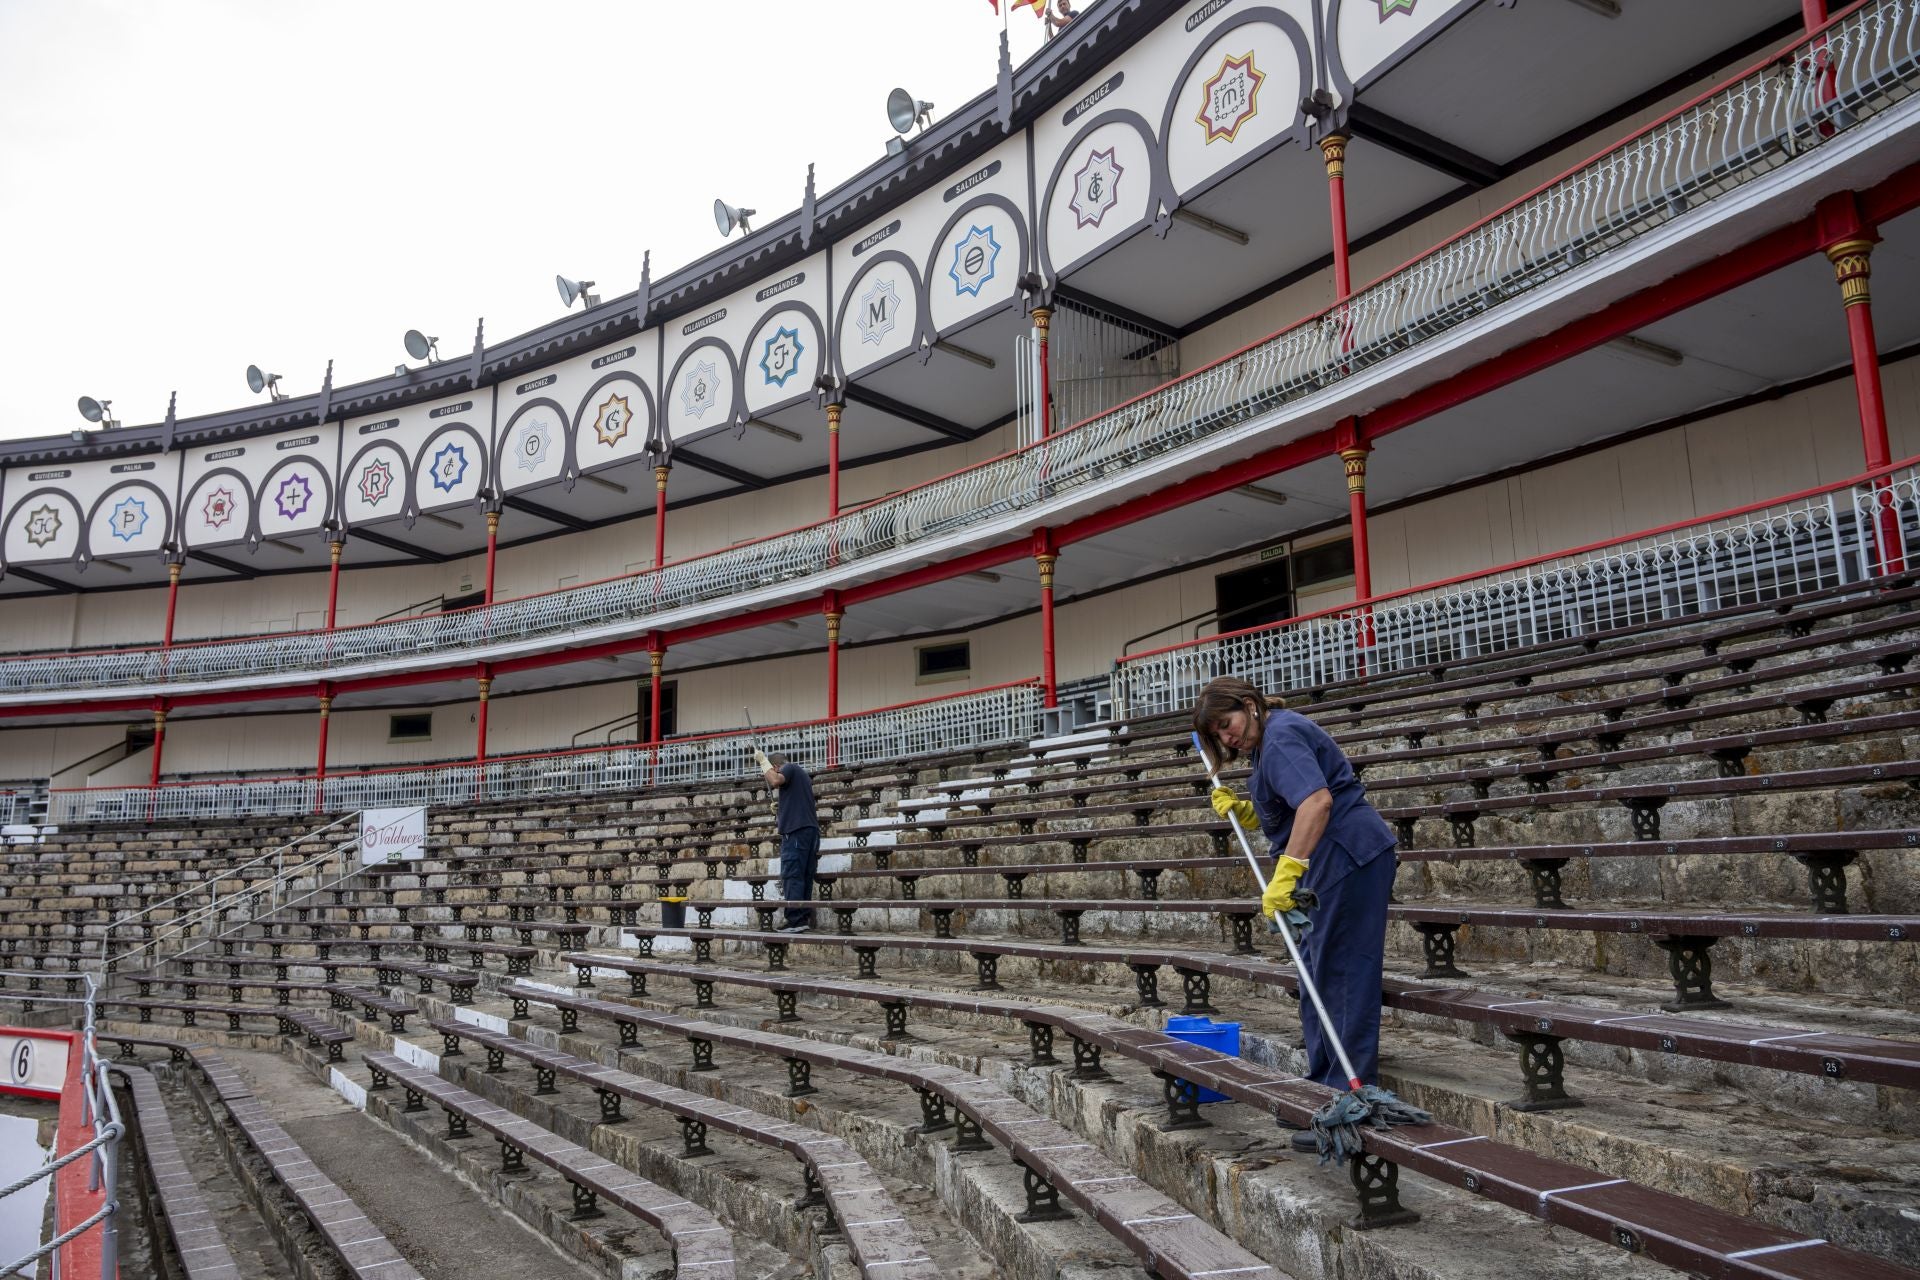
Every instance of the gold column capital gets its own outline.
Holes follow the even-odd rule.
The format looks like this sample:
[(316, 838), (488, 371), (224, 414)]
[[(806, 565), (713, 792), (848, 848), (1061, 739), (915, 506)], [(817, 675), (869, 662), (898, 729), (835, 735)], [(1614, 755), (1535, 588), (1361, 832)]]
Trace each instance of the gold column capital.
[(1850, 238), (1829, 246), (1823, 251), (1834, 267), (1836, 281), (1841, 288), (1844, 308), (1870, 303), (1870, 261), (1874, 242), (1864, 238)]
[(651, 676), (656, 680), (661, 676), (664, 659), (664, 650), (649, 650), (649, 659)]
[(487, 511), (486, 516), (486, 525), (489, 537), (496, 536), (500, 523), (501, 515), (500, 511)]
[(1318, 145), (1323, 154), (1328, 179), (1343, 179), (1345, 151), (1349, 139), (1345, 134), (1333, 133), (1320, 140)]
[(828, 611), (825, 615), (827, 627), (827, 637), (829, 645), (838, 645), (843, 611)]
[(493, 681), (492, 676), (481, 676), (477, 678), (478, 698), (483, 703), (489, 700), (490, 687)]
[(329, 694), (324, 694), (319, 697), (319, 716), (324, 719), (328, 717), (333, 700), (333, 696)]
[(330, 564), (337, 566), (340, 562), (342, 553), (343, 543), (337, 540), (330, 542)]
[(665, 493), (670, 467), (663, 465), (657, 465), (654, 469), (657, 492)]
[(153, 723), (156, 733), (163, 732), (168, 714), (165, 708), (156, 708), (153, 713)]
[(844, 406), (839, 403), (831, 403), (826, 406), (828, 430), (832, 433), (837, 433), (840, 428)]
[(1054, 571), (1058, 557), (1057, 553), (1039, 553), (1035, 557), (1039, 572), (1041, 588), (1045, 591), (1051, 591), (1053, 587)]
[(1349, 494), (1364, 493), (1366, 484), (1367, 458), (1371, 448), (1364, 446), (1355, 446), (1340, 450), (1339, 455), (1342, 461)]
[(1051, 307), (1035, 307), (1031, 313), (1032, 324), (1037, 332), (1037, 340), (1043, 344), (1048, 341), (1051, 313)]
[(170, 586), (177, 586), (181, 578), (182, 564), (176, 561), (170, 563), (168, 567), (169, 571), (169, 582)]

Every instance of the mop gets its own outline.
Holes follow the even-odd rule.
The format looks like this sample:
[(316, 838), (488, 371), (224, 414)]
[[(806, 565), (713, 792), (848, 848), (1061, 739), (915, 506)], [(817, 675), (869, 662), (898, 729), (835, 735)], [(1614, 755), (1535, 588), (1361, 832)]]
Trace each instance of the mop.
[[(763, 773), (772, 771), (771, 762), (755, 740), (752, 748), (757, 761)], [(755, 726), (749, 709), (743, 706), (743, 716), (751, 739), (757, 739), (757, 730)]]
[[(1269, 917), (1269, 929), (1281, 936), (1294, 965), (1301, 989), (1307, 994), (1325, 1035), (1348, 1081), (1348, 1091), (1328, 1102), (1311, 1116), (1310, 1126), (1318, 1141), (1321, 1164), (1359, 1154), (1361, 1145), (1358, 1126), (1363, 1123), (1380, 1130), (1399, 1125), (1430, 1125), (1432, 1115), (1399, 1099), (1392, 1091), (1361, 1082), (1327, 1012), (1286, 918)], [(1237, 816), (1229, 813), (1228, 819), (1258, 883), (1265, 884), (1270, 877), (1263, 874)], [(1214, 788), (1221, 786), (1215, 766), (1197, 732), (1193, 734), (1193, 744)]]

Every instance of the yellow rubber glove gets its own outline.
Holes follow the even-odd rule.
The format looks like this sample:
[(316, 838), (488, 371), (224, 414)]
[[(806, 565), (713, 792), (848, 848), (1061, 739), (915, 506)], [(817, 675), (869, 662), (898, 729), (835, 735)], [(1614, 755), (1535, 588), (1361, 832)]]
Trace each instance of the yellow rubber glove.
[(1275, 870), (1262, 896), (1261, 905), (1263, 913), (1273, 917), (1295, 908), (1294, 892), (1300, 880), (1307, 870), (1307, 864), (1296, 859), (1283, 855), (1277, 859)]
[(1211, 793), (1211, 804), (1214, 812), (1222, 819), (1236, 818), (1243, 829), (1250, 832), (1257, 829), (1257, 818), (1255, 808), (1251, 801), (1239, 800), (1230, 789), (1216, 786)]

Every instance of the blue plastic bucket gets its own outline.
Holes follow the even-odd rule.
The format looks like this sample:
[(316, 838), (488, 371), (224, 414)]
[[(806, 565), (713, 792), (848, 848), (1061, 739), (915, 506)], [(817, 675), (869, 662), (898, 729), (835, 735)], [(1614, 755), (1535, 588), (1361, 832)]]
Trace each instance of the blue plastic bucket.
[[(1225, 1055), (1239, 1057), (1240, 1023), (1214, 1023), (1209, 1017), (1178, 1015), (1168, 1018), (1165, 1029), (1169, 1036), (1210, 1049)], [(1204, 1088), (1197, 1088), (1197, 1101), (1203, 1103), (1226, 1100), (1226, 1095)]]

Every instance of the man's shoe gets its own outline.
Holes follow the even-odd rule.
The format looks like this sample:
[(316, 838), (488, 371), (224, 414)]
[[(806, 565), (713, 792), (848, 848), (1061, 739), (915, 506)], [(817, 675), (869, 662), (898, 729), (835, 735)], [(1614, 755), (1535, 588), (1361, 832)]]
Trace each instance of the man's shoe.
[(811, 931), (813, 926), (809, 924), (788, 924), (780, 927), (778, 932), (785, 933), (799, 933)]
[(1312, 1129), (1302, 1129), (1292, 1133), (1289, 1140), (1290, 1148), (1295, 1152), (1305, 1154), (1319, 1154), (1319, 1140)]

